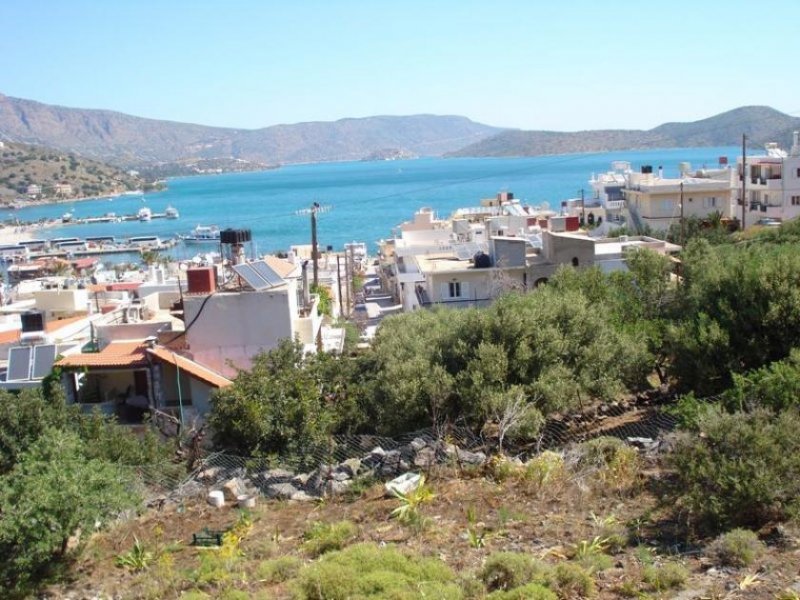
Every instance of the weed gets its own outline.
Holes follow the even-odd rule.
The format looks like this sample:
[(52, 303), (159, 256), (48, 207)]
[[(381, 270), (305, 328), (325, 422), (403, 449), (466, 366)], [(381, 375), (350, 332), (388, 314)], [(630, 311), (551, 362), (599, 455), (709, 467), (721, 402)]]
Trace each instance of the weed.
[(408, 524), (420, 523), (421, 518), (420, 507), (424, 504), (432, 501), (435, 497), (430, 488), (425, 482), (425, 476), (421, 475), (418, 485), (413, 489), (406, 493), (402, 493), (395, 490), (393, 492), (394, 496), (402, 503), (392, 511), (391, 516), (398, 519), (401, 523)]
[(315, 523), (304, 535), (305, 541), (303, 545), (304, 549), (313, 557), (317, 557), (327, 552), (335, 550), (339, 550), (352, 541), (357, 536), (357, 529), (355, 525), (349, 521), (342, 521), (334, 523)]
[(462, 597), (462, 592), (451, 569), (438, 559), (407, 555), (392, 547), (381, 548), (374, 544), (362, 543), (353, 545), (343, 550), (326, 554), (321, 559), (303, 567), (298, 575), (294, 589), (296, 599), (303, 600), (336, 600), (350, 598), (368, 599), (389, 598), (401, 599), (432, 598), (444, 600), (456, 600)]
[(509, 590), (533, 582), (542, 582), (546, 581), (550, 571), (549, 566), (528, 554), (512, 552), (501, 552), (492, 554), (488, 557), (479, 576), (489, 590)]
[(256, 574), (259, 580), (270, 584), (281, 583), (294, 578), (302, 565), (302, 561), (298, 558), (293, 556), (283, 556), (278, 558), (261, 562), (256, 569)]
[(800, 593), (794, 590), (787, 588), (781, 592), (776, 596), (776, 600), (800, 600)]
[(239, 590), (234, 590), (230, 589), (222, 591), (217, 597), (217, 600), (250, 600), (251, 598), (250, 594), (246, 592)]
[(135, 572), (146, 570), (154, 559), (154, 553), (147, 550), (138, 538), (134, 536), (134, 544), (131, 550), (125, 553), (118, 555), (115, 560), (115, 565), (129, 570)]
[(179, 600), (211, 600), (211, 596), (199, 590), (187, 590), (182, 593)]
[(494, 455), (486, 464), (486, 473), (497, 482), (503, 482), (519, 474), (520, 468), (506, 457), (503, 455)]
[(720, 565), (736, 567), (746, 567), (751, 565), (760, 555), (763, 551), (764, 545), (753, 531), (743, 529), (735, 529), (720, 536), (711, 544), (707, 550), (708, 555), (715, 559)]
[(579, 565), (574, 563), (560, 563), (555, 568), (551, 580), (551, 587), (554, 587), (559, 597), (566, 600), (576, 598), (589, 598), (594, 597), (596, 593), (596, 589), (594, 581), (590, 573)]
[(580, 444), (578, 464), (580, 468), (592, 471), (597, 490), (608, 490), (618, 492), (627, 492), (639, 481), (640, 473), (640, 459), (636, 449), (627, 445), (619, 439), (610, 437), (600, 437)]
[(466, 533), (469, 546), (474, 549), (480, 549), (485, 547), (486, 539), (486, 530), (471, 525), (467, 527)]
[(646, 584), (654, 591), (659, 592), (672, 589), (679, 589), (683, 587), (688, 577), (688, 571), (684, 566), (676, 562), (668, 562), (660, 566), (652, 565), (645, 566), (642, 571), (642, 580)]
[(738, 583), (738, 587), (740, 591), (745, 591), (757, 585), (761, 582), (759, 575), (757, 573), (745, 575)]
[(634, 552), (635, 558), (643, 565), (650, 565), (654, 564), (654, 551), (649, 546), (640, 545), (635, 548)]
[(354, 502), (360, 498), (379, 481), (374, 475), (367, 474), (357, 477), (352, 480), (352, 484), (348, 487), (342, 496), (343, 500), (347, 502)]
[(553, 482), (554, 480), (563, 478), (564, 474), (564, 459), (560, 454), (550, 451), (544, 451), (527, 462), (524, 466), (522, 476), (524, 480), (532, 484), (538, 489)]

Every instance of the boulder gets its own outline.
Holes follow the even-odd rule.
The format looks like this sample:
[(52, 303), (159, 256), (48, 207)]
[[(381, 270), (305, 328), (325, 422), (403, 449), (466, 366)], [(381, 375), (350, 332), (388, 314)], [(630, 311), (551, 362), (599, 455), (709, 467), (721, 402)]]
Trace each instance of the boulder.
[(422, 447), (416, 454), (413, 460), (413, 465), (419, 468), (425, 469), (429, 468), (436, 463), (436, 453), (434, 449), (427, 447)]
[(286, 469), (278, 468), (274, 468), (260, 473), (260, 475), (267, 483), (282, 483), (291, 481), (296, 474)]
[(326, 489), (330, 495), (339, 495), (344, 493), (352, 484), (352, 480), (348, 480), (340, 481), (333, 480), (328, 482)]
[(351, 479), (351, 475), (349, 471), (343, 470), (335, 471), (332, 476), (332, 480), (338, 482), (346, 481)]
[(361, 460), (357, 458), (351, 458), (342, 462), (339, 466), (338, 470), (346, 472), (351, 478), (356, 477), (359, 473), (361, 469)]
[(222, 490), (226, 501), (234, 502), (237, 500), (238, 496), (246, 494), (248, 490), (247, 482), (243, 479), (239, 477), (235, 477), (228, 480), (222, 485)]
[(414, 452), (418, 452), (427, 446), (427, 442), (423, 439), (418, 437), (413, 440), (409, 445)]
[(304, 491), (298, 491), (291, 496), (289, 500), (303, 502), (308, 502), (316, 500), (316, 497), (312, 496), (308, 494)]
[(297, 494), (300, 491), (290, 483), (275, 483), (267, 486), (265, 490), (265, 495), (270, 498), (277, 499), (291, 499), (293, 495)]
[(207, 484), (212, 484), (218, 480), (222, 473), (223, 469), (219, 467), (209, 467), (204, 469), (197, 474), (197, 479)]
[(459, 462), (466, 465), (477, 466), (484, 464), (486, 460), (486, 455), (481, 452), (472, 452), (460, 449), (457, 449), (457, 455)]
[(299, 474), (292, 478), (291, 483), (299, 488), (305, 487), (307, 484), (312, 474)]
[(384, 484), (387, 496), (394, 496), (395, 493), (406, 494), (418, 487), (421, 481), (421, 475), (414, 473), (406, 473)]

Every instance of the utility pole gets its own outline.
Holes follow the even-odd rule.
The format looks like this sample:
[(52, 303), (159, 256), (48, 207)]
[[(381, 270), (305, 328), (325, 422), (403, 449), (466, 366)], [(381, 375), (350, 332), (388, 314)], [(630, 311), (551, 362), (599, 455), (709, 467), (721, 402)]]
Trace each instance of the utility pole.
[(344, 299), (342, 294), (341, 271), (341, 256), (337, 253), (337, 275), (338, 295), (340, 310), (340, 317), (344, 318)]
[(680, 227), (681, 245), (685, 245), (685, 234), (684, 211), (684, 184), (681, 180), (680, 187)]
[(746, 181), (748, 176), (746, 166), (746, 135), (742, 133), (742, 219), (741, 228), (743, 232), (745, 229), (746, 207), (747, 202), (746, 195)]
[(313, 272), (313, 285), (316, 290), (319, 284), (318, 263), (318, 253), (317, 230), (317, 222), (316, 215), (320, 207), (319, 203), (314, 202), (310, 210), (311, 220), (311, 236), (312, 250)]
[(581, 216), (582, 226), (585, 226), (586, 222), (585, 211), (585, 207), (584, 190), (582, 187), (580, 191), (581, 197)]
[(346, 250), (345, 253), (345, 277), (346, 279), (345, 284), (347, 304), (347, 312), (348, 318), (351, 314), (351, 310), (352, 306), (351, 299), (351, 275), (349, 263), (349, 256)]

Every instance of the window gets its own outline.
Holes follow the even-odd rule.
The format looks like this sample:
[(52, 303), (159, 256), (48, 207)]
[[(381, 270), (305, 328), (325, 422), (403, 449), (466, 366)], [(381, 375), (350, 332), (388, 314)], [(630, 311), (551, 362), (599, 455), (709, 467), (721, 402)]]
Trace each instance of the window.
[(448, 285), (448, 298), (461, 298), (461, 282), (450, 282)]
[(796, 171), (796, 177), (799, 178), (800, 178), (800, 168), (797, 168)]
[(579, 261), (578, 257), (573, 257), (572, 262), (572, 266), (574, 267), (578, 267), (579, 265)]
[(716, 197), (705, 197), (704, 200), (704, 208), (715, 208), (717, 204), (717, 200)]
[(796, 196), (791, 196), (791, 205), (794, 206), (800, 206), (800, 196), (794, 195)]

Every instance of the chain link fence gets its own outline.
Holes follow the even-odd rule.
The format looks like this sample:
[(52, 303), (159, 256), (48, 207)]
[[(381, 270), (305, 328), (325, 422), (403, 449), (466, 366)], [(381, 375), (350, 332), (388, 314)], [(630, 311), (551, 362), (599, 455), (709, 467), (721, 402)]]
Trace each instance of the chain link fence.
[[(373, 435), (332, 436), (325, 447), (306, 452), (302, 456), (246, 457), (220, 452), (208, 453), (199, 459), (194, 470), (188, 475), (181, 464), (169, 469), (157, 466), (135, 466), (136, 475), (147, 491), (146, 496), (151, 504), (207, 494), (211, 489), (222, 489), (231, 502), (242, 496), (260, 495), (270, 498), (305, 500), (346, 493), (360, 481), (388, 480), (410, 471), (429, 470), (438, 465), (462, 468), (479, 468), (498, 450), (497, 440), (490, 431), (477, 434), (466, 428), (449, 427), (416, 431), (396, 437)], [(603, 436), (618, 438), (649, 452), (657, 451), (664, 434), (674, 429), (679, 420), (658, 403), (646, 400), (634, 403), (616, 403), (599, 406), (595, 410), (548, 420), (536, 440), (521, 445), (507, 444), (504, 449), (506, 453), (524, 460), (544, 450), (562, 451), (575, 444)]]

